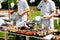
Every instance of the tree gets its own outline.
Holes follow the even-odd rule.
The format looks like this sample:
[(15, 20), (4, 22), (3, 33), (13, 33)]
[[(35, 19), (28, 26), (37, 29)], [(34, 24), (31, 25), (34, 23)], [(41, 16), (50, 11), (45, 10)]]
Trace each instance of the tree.
[(2, 8), (4, 9), (8, 9), (8, 0), (4, 0), (1, 4), (2, 4)]
[(27, 1), (30, 6), (37, 6), (41, 0), (35, 0), (35, 2), (34, 3), (30, 3), (30, 0)]
[(60, 0), (52, 0), (55, 2), (56, 6), (60, 6)]
[[(41, 0), (35, 0), (35, 2), (34, 3), (30, 3), (29, 1), (31, 0), (28, 0), (28, 3), (29, 5), (34, 6), (38, 5)], [(52, 0), (55, 2), (56, 6), (60, 6), (60, 0)]]

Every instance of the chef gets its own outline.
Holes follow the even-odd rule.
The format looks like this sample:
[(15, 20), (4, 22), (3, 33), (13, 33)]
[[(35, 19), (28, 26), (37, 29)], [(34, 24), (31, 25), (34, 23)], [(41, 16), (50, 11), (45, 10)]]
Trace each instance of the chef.
[(42, 29), (49, 29), (54, 30), (54, 26), (53, 17), (54, 15), (55, 17), (56, 11), (55, 3), (51, 0), (41, 0), (41, 1), (37, 7), (38, 8), (34, 8), (31, 10), (35, 10), (40, 9), (41, 11), (41, 15), (43, 18), (41, 23), (42, 25)]
[[(15, 13), (11, 15), (13, 16), (10, 18), (15, 19), (16, 23), (17, 28), (18, 27), (23, 26), (25, 25), (25, 21), (29, 20), (28, 19), (28, 14), (29, 8), (28, 4), (26, 0), (17, 0), (17, 4), (18, 12), (17, 10), (17, 9), (12, 12), (13, 13)], [(15, 12), (16, 10), (17, 12)]]
[(27, 16), (29, 9), (29, 8), (28, 4), (26, 0), (18, 0), (17, 7), (18, 5), (18, 17), (16, 17), (16, 25), (19, 26), (24, 26), (22, 25), (24, 21), (27, 21), (28, 17), (27, 18), (28, 14)]

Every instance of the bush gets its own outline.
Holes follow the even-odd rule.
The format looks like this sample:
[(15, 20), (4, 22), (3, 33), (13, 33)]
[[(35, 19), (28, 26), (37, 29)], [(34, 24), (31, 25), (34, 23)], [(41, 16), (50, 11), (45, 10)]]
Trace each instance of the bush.
[(8, 9), (8, 1), (6, 1), (8, 0), (4, 1), (0, 4), (2, 4), (2, 9)]

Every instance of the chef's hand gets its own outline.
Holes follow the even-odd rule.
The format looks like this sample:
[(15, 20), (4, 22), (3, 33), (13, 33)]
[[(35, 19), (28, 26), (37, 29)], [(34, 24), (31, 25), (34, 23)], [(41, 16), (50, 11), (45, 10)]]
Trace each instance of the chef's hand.
[(29, 11), (32, 13), (40, 9), (36, 8), (33, 8)]
[(43, 17), (46, 19), (50, 19), (52, 17), (48, 15), (48, 16)]
[(21, 12), (17, 15), (22, 16), (23, 14), (23, 12)]
[(10, 10), (10, 14), (13, 14), (14, 12), (14, 10)]
[(30, 10), (31, 13), (35, 13), (34, 12), (33, 8), (32, 10)]

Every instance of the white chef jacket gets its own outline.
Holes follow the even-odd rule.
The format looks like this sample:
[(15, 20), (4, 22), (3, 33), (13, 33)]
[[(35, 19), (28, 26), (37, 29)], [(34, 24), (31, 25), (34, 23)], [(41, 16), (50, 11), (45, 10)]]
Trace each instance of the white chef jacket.
[[(18, 4), (18, 13), (19, 13), (23, 11), (27, 8), (29, 8), (28, 4), (26, 0), (18, 0), (17, 6)], [(25, 12), (25, 15), (24, 13), (22, 17), (20, 16), (17, 17), (16, 24), (17, 26), (21, 26), (21, 23), (22, 25), (24, 21), (27, 21), (27, 14)]]
[[(52, 13), (50, 12), (56, 10), (55, 3), (51, 0), (46, 1), (48, 2), (44, 2), (44, 0), (42, 0), (37, 7), (37, 8), (41, 10), (41, 14), (44, 16), (50, 15)], [(53, 25), (54, 21), (53, 23), (53, 18), (51, 18), (47, 20), (46, 19), (42, 20), (42, 28), (49, 27), (47, 28), (53, 30), (54, 28), (54, 23)]]

